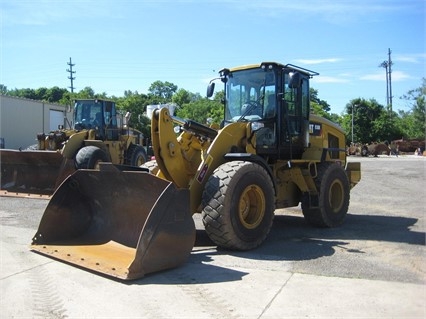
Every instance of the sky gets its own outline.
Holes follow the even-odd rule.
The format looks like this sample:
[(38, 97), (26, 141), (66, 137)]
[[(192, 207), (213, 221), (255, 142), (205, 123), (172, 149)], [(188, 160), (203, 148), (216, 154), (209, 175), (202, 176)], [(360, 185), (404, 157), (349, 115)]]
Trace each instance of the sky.
[(311, 80), (311, 86), (318, 91), (318, 97), (330, 104), (332, 113), (342, 114), (347, 103), (356, 98), (374, 99), (386, 107), (386, 69), (380, 65), (389, 58), (387, 51), (391, 51), (391, 80), (393, 111), (409, 110), (409, 102), (400, 98), (410, 90), (421, 87), (426, 71), (425, 30), (426, 0), (257, 0), (109, 0), (0, 0), (0, 83), (11, 89), (54, 87), (69, 88), (71, 84), (67, 70), (72, 59), (75, 92), (89, 86), (97, 93), (106, 92), (108, 96), (123, 96), (126, 90), (147, 94), (150, 85), (157, 80), (170, 82), (185, 90), (205, 96), (207, 83), (217, 76), (220, 68), (271, 61), (294, 64), (321, 73)]

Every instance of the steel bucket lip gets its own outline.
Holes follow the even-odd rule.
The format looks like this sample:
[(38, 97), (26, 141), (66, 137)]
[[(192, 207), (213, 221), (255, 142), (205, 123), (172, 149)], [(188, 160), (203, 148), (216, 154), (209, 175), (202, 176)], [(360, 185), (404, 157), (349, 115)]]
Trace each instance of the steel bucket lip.
[[(136, 249), (128, 247), (113, 241), (100, 244), (87, 245), (81, 244), (77, 245), (64, 241), (47, 245), (31, 245), (30, 249), (34, 252), (77, 267), (81, 269), (87, 270), (126, 280), (129, 278), (129, 267), (132, 262), (133, 261)], [(99, 253), (99, 250), (106, 254), (113, 252), (116, 256), (121, 258), (111, 260), (102, 257)], [(81, 252), (85, 250), (85, 254)]]

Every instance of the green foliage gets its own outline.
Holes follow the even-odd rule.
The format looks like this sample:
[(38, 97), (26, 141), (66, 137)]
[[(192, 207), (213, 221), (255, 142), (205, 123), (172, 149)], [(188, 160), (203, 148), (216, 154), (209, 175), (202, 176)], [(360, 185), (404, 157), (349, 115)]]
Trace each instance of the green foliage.
[(186, 90), (181, 88), (174, 94), (172, 98), (172, 102), (177, 104), (178, 105), (182, 106), (182, 105), (190, 103), (192, 99), (192, 93)]
[(400, 128), (402, 132), (402, 137), (407, 138), (412, 138), (425, 139), (426, 127), (426, 119), (425, 115), (426, 109), (426, 78), (422, 78), (422, 86), (416, 89), (408, 91), (407, 94), (401, 98), (405, 100), (409, 103), (410, 111), (399, 111), (400, 121)]
[(365, 143), (390, 141), (398, 138), (400, 132), (396, 124), (398, 119), (395, 113), (389, 114), (383, 105), (381, 105), (374, 99), (367, 100), (360, 98), (352, 100), (346, 105), (346, 111), (347, 113), (342, 120), (341, 124), (347, 133), (348, 144), (353, 139), (354, 142)]
[(318, 90), (311, 88), (310, 89), (310, 97), (311, 113), (318, 115), (332, 121), (336, 123), (340, 123), (340, 118), (338, 114), (329, 113), (331, 109), (329, 104), (325, 101), (318, 98)]
[(135, 128), (139, 130), (143, 133), (145, 137), (150, 137), (150, 122), (148, 118), (144, 115), (146, 111), (146, 106), (150, 104), (151, 100), (147, 95), (143, 94), (139, 94), (137, 91), (133, 92), (129, 90), (124, 92), (124, 97), (118, 98), (116, 100), (117, 109), (124, 115), (125, 113), (130, 112), (131, 116), (129, 123), (130, 126)]
[(326, 101), (319, 99), (318, 94), (318, 90), (312, 88), (311, 87), (309, 91), (310, 97), (310, 102), (316, 104), (320, 108), (326, 113), (330, 111), (330, 106)]
[(168, 102), (170, 102), (174, 93), (175, 93), (178, 87), (174, 84), (167, 81), (163, 82), (157, 80), (151, 84), (148, 90), (148, 92), (152, 94), (155, 97), (159, 98), (159, 100), (156, 104)]
[(40, 100), (52, 103), (59, 103), (65, 93), (69, 92), (65, 89), (62, 89), (56, 86), (51, 88), (40, 88), (35, 90), (29, 88), (21, 89), (7, 90), (6, 86), (2, 85), (1, 88), (1, 94), (36, 100)]
[(195, 120), (200, 123), (207, 124), (209, 119), (214, 123), (219, 125), (223, 118), (223, 105), (215, 99), (211, 100), (204, 98), (198, 98), (198, 99), (189, 103), (184, 104), (177, 110), (176, 115), (182, 118)]
[(3, 95), (7, 95), (8, 91), (7, 86), (6, 86), (2, 84), (0, 84), (0, 94)]

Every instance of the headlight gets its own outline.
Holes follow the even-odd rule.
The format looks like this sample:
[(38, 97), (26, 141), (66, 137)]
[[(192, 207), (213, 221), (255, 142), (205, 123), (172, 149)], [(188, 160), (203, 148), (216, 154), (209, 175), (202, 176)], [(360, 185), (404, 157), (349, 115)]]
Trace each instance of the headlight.
[(260, 122), (252, 122), (251, 125), (251, 129), (252, 131), (256, 131), (264, 127), (264, 123)]

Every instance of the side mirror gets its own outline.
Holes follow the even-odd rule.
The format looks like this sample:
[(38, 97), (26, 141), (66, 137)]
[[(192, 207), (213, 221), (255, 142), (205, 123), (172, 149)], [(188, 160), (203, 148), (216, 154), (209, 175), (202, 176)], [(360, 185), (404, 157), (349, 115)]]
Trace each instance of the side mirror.
[(302, 78), (299, 72), (294, 72), (296, 73), (291, 73), (289, 74), (290, 78), (289, 79), (289, 87), (292, 88), (299, 88), (301, 86)]
[(215, 84), (216, 83), (213, 82), (209, 83), (209, 84), (207, 88), (207, 92), (206, 94), (207, 98), (208, 98), (212, 97), (214, 92)]

